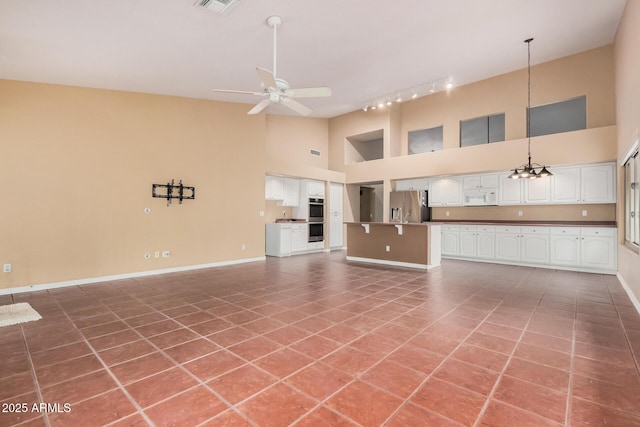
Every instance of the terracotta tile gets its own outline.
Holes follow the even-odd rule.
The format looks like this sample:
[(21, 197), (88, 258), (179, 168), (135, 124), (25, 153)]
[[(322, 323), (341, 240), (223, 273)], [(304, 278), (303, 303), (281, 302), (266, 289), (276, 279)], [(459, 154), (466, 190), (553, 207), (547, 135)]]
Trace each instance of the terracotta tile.
[(563, 393), (510, 377), (505, 376), (501, 378), (500, 383), (493, 396), (493, 398), (529, 411), (563, 424), (565, 419), (567, 395)]
[(594, 403), (574, 397), (571, 402), (571, 411), (570, 420), (571, 426), (576, 427), (609, 426), (632, 427), (640, 427), (640, 416), (616, 410), (609, 407), (598, 405)]
[(484, 334), (479, 332), (473, 332), (465, 341), (465, 343), (476, 346), (503, 353), (508, 354), (512, 352), (516, 345), (516, 341), (509, 340), (491, 335)]
[(549, 419), (538, 415), (492, 399), (480, 421), (480, 426), (488, 427), (505, 426), (532, 427), (561, 427), (563, 424), (555, 422)]
[(404, 398), (408, 398), (411, 393), (417, 388), (426, 377), (426, 374), (420, 373), (416, 371), (389, 361), (384, 360), (367, 371), (360, 377), (362, 381), (372, 384), (398, 396)]
[(249, 310), (244, 310), (225, 316), (224, 315), (224, 319), (229, 322), (236, 325), (240, 325), (263, 318), (263, 316), (259, 314)]
[(167, 398), (197, 385), (197, 381), (195, 380), (179, 368), (173, 368), (129, 384), (125, 387), (130, 394), (142, 408), (145, 408)]
[(348, 343), (361, 336), (361, 332), (354, 328), (348, 326), (344, 324), (337, 324), (323, 331), (318, 334), (319, 335), (337, 342), (344, 344)]
[(161, 321), (167, 320), (167, 316), (166, 316), (161, 313), (155, 311), (138, 316), (130, 317), (125, 320), (127, 324), (134, 328)]
[(276, 385), (253, 397), (239, 406), (238, 410), (259, 425), (266, 427), (278, 427), (288, 425), (295, 421), (312, 408), (315, 406), (314, 402), (289, 387), (282, 384), (276, 384)]
[(484, 322), (478, 327), (477, 331), (482, 333), (499, 337), (514, 341), (518, 341), (522, 333), (522, 329), (496, 324), (488, 322)]
[(185, 364), (184, 367), (186, 368), (203, 381), (205, 381), (243, 365), (246, 362), (226, 350), (220, 350)]
[(5, 401), (12, 397), (35, 391), (36, 387), (31, 372), (23, 372), (11, 376), (7, 376), (0, 379), (0, 401)]
[(35, 368), (38, 368), (57, 363), (89, 354), (91, 350), (85, 342), (79, 342), (35, 353), (31, 353), (32, 362)]
[(314, 333), (316, 333), (326, 329), (334, 325), (334, 322), (317, 316), (312, 316), (299, 321), (291, 325), (307, 331)]
[(156, 349), (150, 344), (144, 340), (140, 340), (134, 342), (105, 350), (99, 353), (99, 357), (109, 366), (121, 363), (156, 351)]
[(207, 338), (222, 347), (228, 347), (239, 343), (247, 340), (256, 336), (256, 333), (239, 326), (235, 326), (206, 336)]
[(410, 399), (412, 403), (439, 414), (467, 426), (472, 426), (476, 420), (485, 402), (486, 398), (481, 395), (440, 380), (432, 378)]
[(257, 334), (264, 334), (277, 329), (285, 325), (284, 323), (270, 318), (262, 318), (248, 323), (244, 323), (242, 327), (253, 332)]
[(575, 355), (588, 359), (605, 361), (608, 363), (631, 368), (635, 367), (632, 354), (629, 349), (624, 350), (608, 349), (610, 348), (595, 346), (579, 342), (575, 342)]
[(59, 402), (72, 403), (89, 398), (113, 389), (117, 388), (117, 384), (105, 370), (99, 370), (83, 376), (77, 377), (67, 381), (48, 387), (42, 388), (42, 397), (45, 402)]
[(591, 359), (588, 359), (576, 356), (573, 363), (573, 373), (602, 381), (611, 382), (618, 385), (627, 387), (630, 391), (635, 390), (640, 394), (640, 378), (637, 369), (625, 367)]
[(373, 333), (369, 333), (354, 341), (348, 344), (351, 347), (361, 351), (382, 356), (385, 355), (399, 347), (397, 342)]
[(178, 323), (171, 320), (164, 320), (162, 321), (145, 325), (135, 328), (137, 332), (147, 338), (181, 328), (182, 326)]
[(294, 374), (284, 381), (289, 385), (319, 400), (323, 400), (341, 388), (353, 379), (351, 376), (343, 372), (322, 363), (315, 363)]
[[(109, 312), (104, 313), (99, 315), (83, 318), (74, 318), (73, 322), (77, 328), (82, 329), (107, 323), (113, 322), (119, 320), (115, 315)], [(107, 310), (106, 308), (103, 310)]]
[(422, 333), (410, 340), (410, 344), (423, 348), (430, 351), (444, 355), (448, 355), (459, 345), (459, 341), (454, 340), (441, 336), (428, 333)]
[(201, 425), (201, 427), (252, 427), (252, 425), (240, 415), (236, 412), (231, 409), (229, 409)]
[(137, 413), (121, 419), (113, 424), (109, 424), (109, 427), (147, 427), (148, 425), (145, 419), (139, 414), (141, 413)]
[(220, 349), (220, 347), (206, 339), (201, 338), (168, 348), (164, 350), (167, 354), (179, 363), (183, 364), (189, 361), (214, 352)]
[(341, 346), (340, 344), (326, 338), (320, 336), (314, 335), (289, 346), (295, 350), (314, 358), (319, 359), (332, 352)]
[(90, 339), (89, 341), (92, 347), (97, 351), (99, 351), (131, 342), (136, 341), (141, 339), (140, 335), (132, 330), (123, 331), (93, 339)]
[(198, 311), (177, 317), (173, 317), (174, 320), (186, 326), (189, 326), (201, 323), (207, 321), (213, 320), (217, 317), (215, 315), (208, 313), (204, 311)]
[(537, 333), (529, 331), (526, 331), (522, 337), (521, 342), (535, 346), (567, 353), (571, 353), (572, 349), (572, 341), (564, 339), (547, 335)]
[(385, 321), (380, 319), (373, 318), (366, 316), (355, 316), (343, 322), (346, 325), (359, 330), (363, 332), (369, 332), (385, 323)]
[(475, 392), (488, 396), (497, 381), (499, 374), (496, 372), (481, 368), (475, 365), (468, 364), (454, 359), (449, 359), (434, 373), (434, 377), (451, 383)]
[(123, 393), (120, 389), (116, 389), (109, 392), (81, 402), (73, 405), (70, 412), (66, 413), (59, 413), (48, 415), (52, 426), (69, 426), (73, 427), (82, 425), (86, 426), (93, 425), (105, 425), (124, 417), (134, 413), (136, 409)]
[(175, 366), (170, 360), (158, 352), (156, 352), (110, 367), (110, 369), (122, 384), (127, 384), (168, 369)]
[(148, 339), (151, 342), (161, 349), (164, 349), (170, 347), (199, 338), (199, 336), (190, 330), (185, 328), (181, 328), (162, 334), (154, 336)]
[(450, 339), (455, 340), (463, 340), (469, 335), (470, 331), (469, 329), (440, 323), (428, 327), (425, 332), (432, 334), (437, 335), (441, 337)]
[(348, 347), (344, 347), (327, 356), (322, 359), (322, 362), (355, 376), (365, 371), (379, 360), (379, 357)]
[(530, 345), (521, 342), (514, 353), (514, 356), (520, 358), (546, 365), (560, 369), (569, 370), (571, 361), (571, 356), (569, 354)]
[(295, 309), (291, 309), (281, 313), (270, 316), (274, 319), (287, 323), (291, 324), (297, 321), (299, 321), (309, 316), (307, 314)]
[(640, 394), (637, 389), (631, 392), (627, 387), (586, 377), (579, 375), (573, 375), (572, 380), (572, 396), (576, 397), (613, 408), (633, 413), (639, 413), (638, 408), (640, 408)]
[(569, 372), (522, 359), (513, 357), (511, 360), (504, 374), (539, 385), (563, 392), (567, 393), (569, 384)]
[(38, 381), (40, 387), (44, 387), (80, 376), (92, 372), (103, 369), (103, 366), (100, 362), (94, 355), (90, 354), (79, 358), (69, 360), (53, 365), (49, 365), (36, 370), (36, 374)]
[(303, 417), (300, 421), (294, 424), (295, 427), (312, 427), (321, 426), (344, 427), (355, 427), (355, 424), (337, 413), (330, 410), (325, 407), (319, 407)]
[(339, 392), (325, 403), (328, 407), (342, 414), (364, 426), (379, 426), (404, 402), (399, 398), (370, 385), (357, 381), (350, 384)]
[(375, 332), (376, 334), (399, 343), (403, 343), (407, 341), (413, 337), (417, 334), (418, 330), (390, 323), (391, 324), (384, 325), (376, 329)]
[(31, 420), (37, 424), (40, 414), (32, 410), (34, 404), (38, 405), (40, 401), (38, 396), (35, 391), (25, 394), (19, 395), (19, 397), (13, 398), (6, 400), (0, 401), (0, 404), (23, 403), (27, 404), (26, 411), (22, 408), (13, 410), (9, 407), (4, 410), (0, 410), (0, 426), (11, 426)]
[(505, 365), (509, 357), (508, 355), (480, 347), (463, 344), (451, 356), (452, 358), (472, 364), (494, 371), (501, 372)]
[(250, 365), (244, 365), (239, 368), (222, 375), (210, 381), (208, 385), (230, 403), (236, 404), (246, 399), (277, 382), (276, 378)]
[(115, 321), (94, 326), (83, 329), (82, 330), (83, 335), (88, 339), (97, 337), (129, 329), (129, 326), (125, 323), (121, 321)]
[(253, 360), (273, 352), (281, 348), (279, 344), (265, 338), (259, 336), (230, 347), (227, 349), (247, 360)]
[(145, 412), (156, 426), (163, 426), (196, 425), (201, 423), (227, 409), (227, 406), (209, 391), (203, 387), (196, 387), (146, 409)]
[(460, 424), (435, 413), (410, 403), (406, 403), (390, 420), (385, 426), (392, 427), (423, 427), (427, 426), (450, 427), (460, 427)]
[(431, 373), (444, 359), (443, 355), (434, 353), (411, 344), (405, 344), (391, 354), (385, 359), (426, 374)]
[(278, 378), (282, 378), (312, 363), (313, 359), (288, 348), (283, 348), (253, 362)]

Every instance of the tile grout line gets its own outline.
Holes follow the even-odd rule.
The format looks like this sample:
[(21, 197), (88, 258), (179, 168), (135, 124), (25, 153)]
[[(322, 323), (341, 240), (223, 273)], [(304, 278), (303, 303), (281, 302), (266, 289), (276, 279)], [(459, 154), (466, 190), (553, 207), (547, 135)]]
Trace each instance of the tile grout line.
[(578, 289), (576, 289), (576, 294), (575, 298), (574, 311), (573, 326), (572, 330), (571, 353), (569, 371), (569, 380), (567, 389), (567, 393), (565, 413), (565, 427), (569, 427), (571, 424), (572, 398), (573, 390), (573, 377), (574, 371), (575, 355), (577, 332), (577, 319), (579, 303), (578, 302)]
[[(30, 369), (31, 377), (34, 382), (36, 395), (40, 402), (46, 403), (44, 400), (39, 382), (37, 376), (31, 355), (31, 353), (26, 336), (23, 325), (20, 325), (21, 334), (24, 345), (27, 352), (27, 357)], [(45, 427), (50, 427), (51, 425), (48, 415), (48, 411), (43, 411), (43, 416), (45, 423)]]

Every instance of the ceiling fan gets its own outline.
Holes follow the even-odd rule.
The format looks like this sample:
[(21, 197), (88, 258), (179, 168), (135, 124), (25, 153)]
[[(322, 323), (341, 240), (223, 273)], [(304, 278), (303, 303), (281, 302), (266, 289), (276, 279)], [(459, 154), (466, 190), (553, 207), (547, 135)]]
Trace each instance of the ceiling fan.
[(267, 24), (273, 28), (273, 72), (259, 67), (256, 68), (261, 85), (262, 91), (258, 92), (232, 90), (214, 89), (215, 92), (220, 92), (257, 95), (265, 98), (252, 108), (247, 114), (257, 114), (271, 104), (281, 104), (298, 113), (304, 116), (310, 115), (313, 110), (292, 98), (321, 97), (327, 97), (331, 95), (331, 89), (325, 86), (319, 87), (300, 88), (296, 89), (290, 88), (288, 83), (283, 79), (276, 77), (276, 58), (277, 36), (277, 27), (282, 24), (282, 20), (280, 16), (273, 16), (267, 18)]

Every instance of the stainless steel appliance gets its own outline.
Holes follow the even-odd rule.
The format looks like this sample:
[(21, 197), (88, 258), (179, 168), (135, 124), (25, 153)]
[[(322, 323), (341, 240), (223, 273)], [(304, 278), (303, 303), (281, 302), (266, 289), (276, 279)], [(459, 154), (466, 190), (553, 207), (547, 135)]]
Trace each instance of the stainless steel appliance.
[(309, 231), (308, 242), (320, 242), (324, 240), (324, 199), (320, 198), (309, 198), (309, 214), (308, 218), (309, 226)]
[(417, 191), (399, 191), (390, 193), (390, 203), (391, 211), (390, 222), (415, 223), (419, 223), (426, 222), (431, 220), (431, 209), (428, 205), (428, 191), (419, 190)]

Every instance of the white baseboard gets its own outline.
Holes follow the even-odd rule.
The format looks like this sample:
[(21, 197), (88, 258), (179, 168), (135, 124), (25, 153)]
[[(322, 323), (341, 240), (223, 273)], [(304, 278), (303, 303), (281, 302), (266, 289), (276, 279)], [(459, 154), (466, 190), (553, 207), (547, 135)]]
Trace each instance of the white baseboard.
[(386, 265), (413, 268), (426, 270), (437, 267), (440, 265), (428, 265), (413, 263), (384, 260), (367, 258), (348, 256), (346, 256), (347, 261), (352, 261), (370, 263)]
[(640, 315), (640, 302), (637, 297), (633, 292), (619, 272), (616, 275), (630, 299), (635, 308), (638, 312)]
[(195, 270), (207, 268), (218, 267), (240, 264), (259, 261), (265, 261), (267, 257), (263, 256), (262, 257), (250, 258), (210, 263), (154, 270), (90, 278), (78, 279), (74, 280), (32, 285), (12, 288), (0, 289), (0, 295), (30, 292), (72, 286), (82, 285), (110, 281), (149, 276), (154, 275)]

